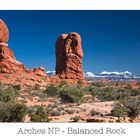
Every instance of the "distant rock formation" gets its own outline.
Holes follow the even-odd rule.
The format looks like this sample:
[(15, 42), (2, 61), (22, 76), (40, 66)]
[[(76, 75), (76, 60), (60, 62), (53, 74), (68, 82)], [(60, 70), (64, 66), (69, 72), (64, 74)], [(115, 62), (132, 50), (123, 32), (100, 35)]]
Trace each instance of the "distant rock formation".
[(82, 60), (84, 55), (83, 54), (81, 42), (81, 38), (79, 34), (74, 32), (68, 34), (64, 34), (60, 35), (56, 43), (56, 75), (57, 75), (62, 79), (69, 79), (80, 80), (84, 80), (84, 76), (82, 68)]

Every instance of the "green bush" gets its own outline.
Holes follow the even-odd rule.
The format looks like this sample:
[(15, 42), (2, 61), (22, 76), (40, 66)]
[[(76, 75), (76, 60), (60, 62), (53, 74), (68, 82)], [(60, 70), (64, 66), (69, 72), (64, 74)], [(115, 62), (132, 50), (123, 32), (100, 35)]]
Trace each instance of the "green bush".
[(126, 115), (124, 106), (119, 103), (117, 103), (113, 109), (111, 111), (111, 115), (117, 117), (125, 117), (125, 115)]
[(81, 101), (83, 98), (84, 93), (79, 89), (74, 87), (68, 87), (63, 89), (62, 89), (59, 94), (60, 97), (62, 102), (65, 103), (76, 103), (81, 102)]
[(40, 85), (39, 84), (35, 84), (34, 88), (32, 89), (36, 90), (40, 90)]
[(128, 90), (128, 92), (130, 95), (131, 96), (136, 96), (140, 95), (140, 89), (132, 89)]
[(73, 116), (75, 117), (71, 117), (70, 120), (74, 121), (72, 122), (77, 122), (82, 118), (79, 116)]
[(131, 84), (129, 82), (125, 88), (126, 89), (130, 90), (133, 89)]
[(12, 88), (13, 86), (14, 90), (18, 90), (16, 91), (21, 90), (21, 86), (19, 85), (13, 85)]
[(39, 97), (41, 101), (46, 101), (47, 99), (47, 94), (46, 94), (42, 92), (43, 93), (39, 93), (38, 96)]
[(46, 93), (48, 97), (53, 97), (58, 96), (59, 91), (57, 87), (58, 86), (56, 86), (52, 84), (48, 86), (47, 86), (45, 91), (43, 92)]
[(139, 102), (140, 100), (140, 95), (138, 98)]
[(90, 85), (91, 86), (88, 86), (84, 87), (83, 92), (87, 93), (88, 94), (92, 94), (93, 96), (95, 89), (95, 87)]
[(58, 106), (57, 111), (63, 111), (64, 109), (64, 107), (59, 107)]
[(16, 103), (9, 102), (7, 103), (1, 102), (0, 105), (0, 122), (22, 122), (24, 118), (27, 113), (27, 109), (25, 105)]
[(26, 89), (24, 90), (28, 93), (31, 93), (32, 89), (32, 86), (28, 85), (26, 85)]
[(60, 90), (61, 89), (68, 86), (68, 83), (66, 81), (62, 80), (57, 86)]
[(90, 112), (91, 117), (92, 116), (96, 115), (100, 115), (100, 113), (95, 111), (93, 108)]
[(129, 117), (133, 119), (137, 117), (140, 113), (140, 101), (138, 99), (134, 98), (130, 98), (129, 100), (123, 103), (124, 106), (127, 113)]
[(75, 110), (70, 109), (72, 110), (67, 109), (64, 111), (68, 114), (74, 114), (75, 112)]
[(13, 87), (9, 86), (11, 87), (9, 87), (5, 89), (0, 91), (0, 101), (7, 102), (16, 100), (15, 99), (17, 94), (17, 90), (16, 92)]
[(84, 93), (85, 92), (89, 94), (92, 94), (94, 96), (98, 95), (99, 92), (103, 90), (103, 88), (105, 85), (101, 82), (93, 82), (88, 86), (84, 87), (83, 91), (84, 89)]
[(31, 117), (30, 121), (31, 119), (31, 122), (48, 122), (51, 120), (48, 118), (49, 114), (48, 110), (45, 110), (45, 107), (41, 106), (35, 106), (31, 108), (30, 108), (28, 112), (29, 112), (29, 116)]
[(133, 119), (135, 119), (140, 113), (140, 103), (138, 99), (134, 98), (131, 98), (126, 101), (122, 101), (122, 104), (118, 103), (119, 104), (115, 104), (117, 105), (112, 109), (111, 114), (114, 116), (119, 117), (123, 117), (127, 115), (129, 117)]
[(125, 92), (127, 91), (123, 89), (119, 89), (109, 88), (108, 87), (106, 88), (100, 89), (102, 88), (98, 89), (94, 89), (91, 94), (94, 96), (96, 96), (99, 100), (104, 101), (113, 101), (124, 100), (128, 100), (129, 96), (130, 96), (129, 93)]
[(81, 89), (79, 88), (83, 88), (83, 82), (79, 80), (78, 82), (77, 80), (77, 86), (76, 84), (77, 88)]
[(49, 104), (48, 107), (51, 108), (57, 108), (58, 106), (58, 104), (56, 103), (52, 104)]
[(51, 114), (51, 116), (60, 116), (61, 114), (61, 112), (59, 111), (52, 111)]
[(96, 88), (104, 87), (104, 84), (101, 82), (93, 82), (92, 81), (91, 86), (98, 87)]

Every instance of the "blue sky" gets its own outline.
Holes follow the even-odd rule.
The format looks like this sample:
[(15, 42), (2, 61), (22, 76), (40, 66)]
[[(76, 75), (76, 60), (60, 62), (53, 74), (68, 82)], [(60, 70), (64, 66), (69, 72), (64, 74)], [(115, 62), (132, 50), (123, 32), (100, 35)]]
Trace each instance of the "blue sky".
[(55, 69), (55, 43), (59, 35), (63, 33), (77, 32), (81, 35), (82, 39), (82, 44), (84, 53), (83, 66), (84, 71), (90, 71), (94, 73), (98, 73), (102, 71), (123, 71), (127, 70), (135, 74), (140, 74), (140, 11), (0, 11), (0, 18), (4, 20), (8, 27), (10, 31), (9, 47), (13, 50), (17, 59), (26, 65), (27, 68), (32, 68), (41, 66), (45, 67), (46, 71)]

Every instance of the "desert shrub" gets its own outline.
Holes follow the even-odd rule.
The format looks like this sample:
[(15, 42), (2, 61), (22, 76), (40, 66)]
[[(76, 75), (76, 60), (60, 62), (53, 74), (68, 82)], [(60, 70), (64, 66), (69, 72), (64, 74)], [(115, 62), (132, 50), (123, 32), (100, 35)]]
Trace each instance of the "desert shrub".
[(60, 112), (64, 110), (64, 108), (58, 107), (55, 109)]
[(138, 98), (138, 99), (140, 103), (140, 95)]
[(90, 85), (88, 86), (87, 86), (83, 88), (83, 92), (87, 94), (92, 94), (92, 96), (95, 90), (95, 87)]
[(13, 85), (12, 88), (13, 86), (14, 90), (18, 90), (16, 91), (21, 90), (21, 86), (19, 85)]
[(84, 87), (83, 91), (84, 89), (84, 93), (85, 92), (89, 94), (92, 94), (94, 96), (98, 95), (98, 94), (102, 89), (104, 85), (102, 84), (104, 83), (97, 82), (93, 82), (88, 86)]
[(93, 108), (90, 112), (91, 117), (92, 116), (96, 115), (100, 115), (100, 113), (95, 111)]
[(98, 87), (96, 88), (104, 87), (104, 84), (101, 82), (93, 82), (92, 81), (91, 86)]
[(15, 91), (13, 87), (9, 86), (9, 87), (5, 89), (0, 91), (0, 101), (6, 102), (13, 101), (14, 101), (17, 95), (17, 91)]
[(57, 111), (53, 111), (51, 112), (51, 116), (60, 116), (61, 114), (61, 112), (56, 110)]
[(31, 117), (30, 121), (31, 119), (31, 122), (48, 122), (51, 120), (48, 118), (49, 114), (48, 110), (46, 110), (44, 106), (36, 106), (31, 108), (30, 108), (28, 112), (29, 112), (29, 116)]
[(38, 96), (39, 97), (41, 101), (43, 101), (47, 100), (47, 94), (46, 94), (42, 92), (43, 93), (39, 93)]
[(140, 101), (138, 99), (134, 98), (131, 98), (126, 101), (122, 101), (121, 103), (123, 104), (117, 103), (119, 104), (115, 104), (117, 105), (112, 109), (111, 113), (113, 116), (120, 117), (124, 117), (126, 115), (131, 118), (133, 119), (137, 117), (140, 113)]
[(52, 104), (49, 104), (48, 107), (51, 108), (57, 108), (58, 106), (58, 104), (56, 103)]
[(57, 111), (61, 111), (64, 110), (64, 107), (59, 107), (58, 106)]
[(130, 90), (133, 89), (131, 84), (129, 83), (128, 83), (125, 88), (126, 89)]
[(60, 96), (62, 102), (65, 103), (77, 103), (81, 101), (83, 97), (84, 93), (79, 89), (74, 87), (68, 87), (63, 89), (59, 92), (59, 96)]
[(75, 117), (71, 117), (70, 120), (74, 121), (72, 122), (77, 122), (82, 118), (79, 116), (73, 116)]
[(133, 119), (137, 117), (140, 113), (140, 101), (138, 99), (134, 98), (130, 98), (128, 101), (124, 102), (123, 103), (124, 106), (127, 113), (129, 117)]
[(32, 89), (32, 86), (28, 85), (26, 85), (26, 89), (24, 90), (28, 93), (31, 93)]
[(128, 93), (131, 95), (129, 96), (136, 96), (140, 95), (140, 90), (138, 89), (131, 89), (129, 91), (128, 89)]
[(52, 84), (48, 86), (47, 86), (44, 92), (45, 93), (46, 93), (48, 97), (53, 97), (58, 96), (59, 89), (57, 88), (58, 87)]
[(80, 80), (77, 81), (77, 86), (76, 84), (77, 88), (81, 89), (79, 88), (83, 88), (83, 82)]
[(65, 80), (62, 80), (57, 86), (59, 89), (63, 88), (69, 85), (68, 84)]
[(110, 88), (104, 88), (106, 89), (102, 89), (96, 92), (100, 92), (98, 93), (94, 92), (98, 95), (98, 98), (102, 101), (109, 101), (114, 100), (114, 94), (112, 93), (112, 89)]
[(95, 96), (102, 101), (109, 101), (114, 100), (114, 96), (116, 96), (112, 93), (112, 89), (110, 88), (106, 88), (102, 89), (98, 89), (94, 90), (91, 94), (94, 96)]
[(65, 115), (66, 113), (67, 112), (63, 111), (62, 110), (61, 115)]
[(32, 88), (35, 90), (40, 90), (40, 85), (38, 84), (34, 84), (36, 85)]
[(7, 103), (1, 102), (0, 105), (0, 122), (22, 122), (24, 118), (27, 113), (27, 109), (25, 105), (16, 103), (9, 102)]
[(114, 101), (123, 100), (127, 100), (129, 98), (129, 94), (123, 89), (115, 89), (107, 87), (108, 88), (98, 89), (93, 90), (92, 94), (91, 92), (92, 95), (97, 97), (99, 100), (104, 101)]
[(124, 106), (119, 103), (117, 103), (111, 111), (111, 115), (117, 117), (124, 117), (126, 115)]
[(67, 109), (64, 111), (68, 114), (74, 114), (75, 110), (70, 109), (72, 110)]
[(119, 88), (117, 89), (116, 89), (113, 91), (114, 95), (114, 100), (116, 101), (120, 101), (118, 100), (122, 101), (125, 101), (129, 99), (130, 98), (130, 94), (124, 89), (123, 88)]

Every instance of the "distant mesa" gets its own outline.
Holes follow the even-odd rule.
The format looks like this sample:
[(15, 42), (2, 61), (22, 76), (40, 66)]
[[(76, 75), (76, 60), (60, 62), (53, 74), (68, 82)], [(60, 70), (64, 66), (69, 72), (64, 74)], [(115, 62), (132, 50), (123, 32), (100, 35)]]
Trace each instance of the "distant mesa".
[(59, 36), (56, 42), (56, 74), (62, 79), (71, 79), (80, 80), (84, 80), (84, 76), (82, 68), (82, 60), (84, 55), (83, 54), (82, 46), (81, 42), (81, 38), (79, 34), (74, 32), (67, 34), (63, 34)]

